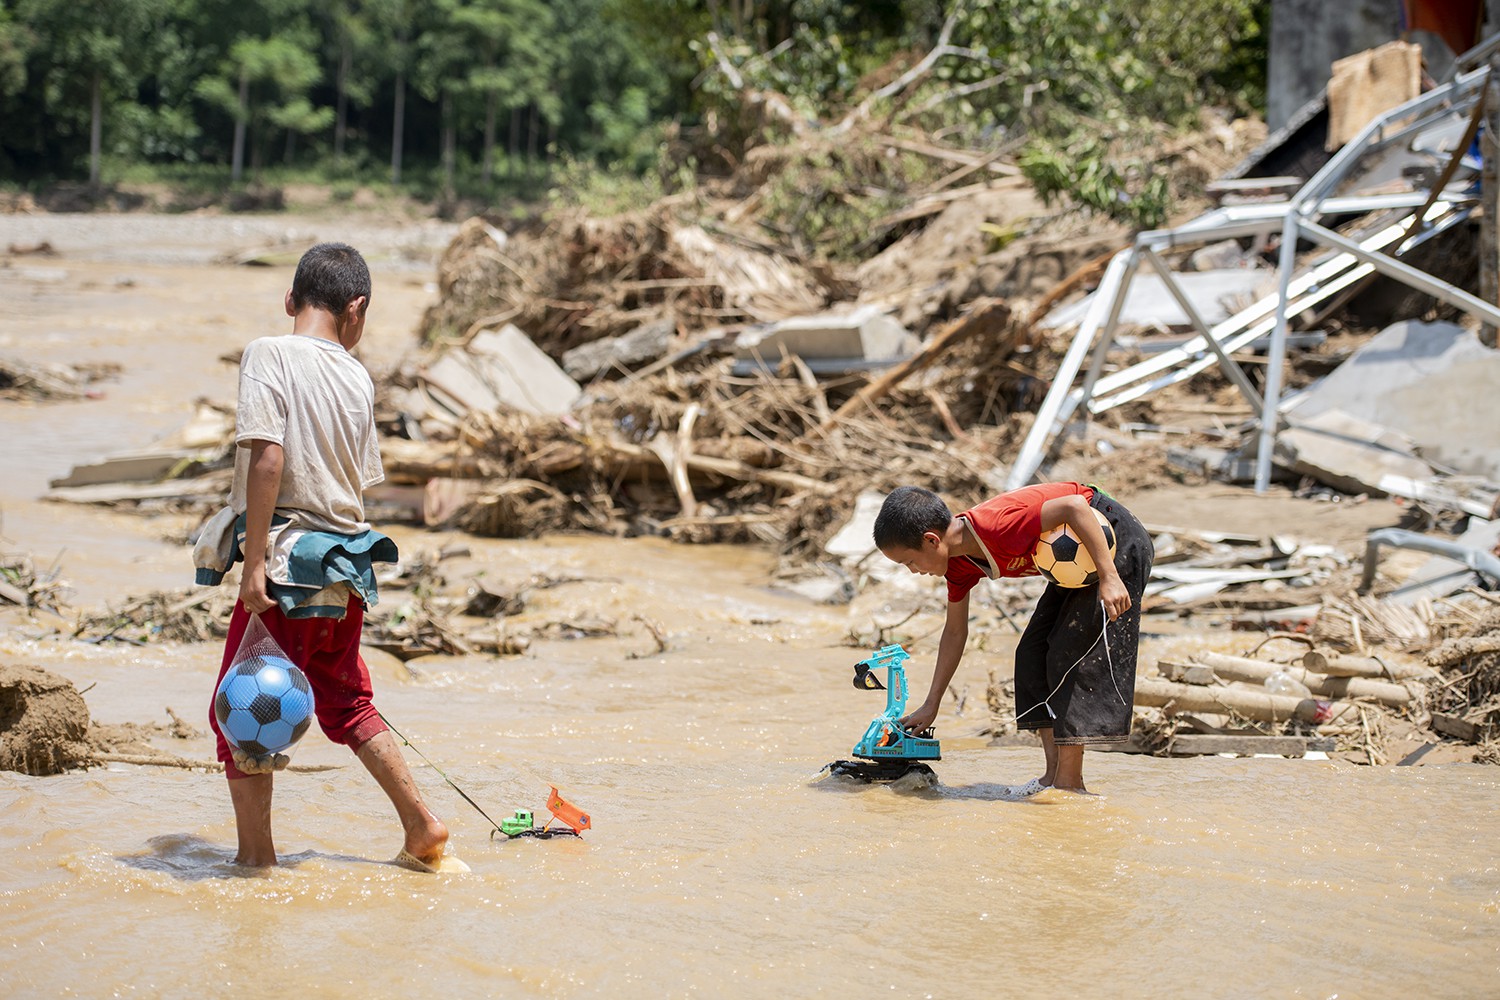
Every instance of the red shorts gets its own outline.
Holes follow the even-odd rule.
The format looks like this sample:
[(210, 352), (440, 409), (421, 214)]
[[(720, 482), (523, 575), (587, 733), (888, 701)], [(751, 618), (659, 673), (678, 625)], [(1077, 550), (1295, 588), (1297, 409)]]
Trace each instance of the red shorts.
[[(346, 615), (342, 620), (326, 618), (288, 619), (277, 605), (260, 615), (263, 624), (291, 661), (304, 671), (313, 691), (316, 716), (320, 727), (330, 741), (348, 746), (352, 751), (388, 728), (372, 704), (372, 687), (369, 672), (358, 651), (364, 613), (358, 599), (351, 595)], [(229, 668), (251, 618), (242, 604), (237, 601), (232, 615), (215, 690)], [(229, 780), (248, 776), (234, 765), (230, 748), (215, 718), (211, 697), (209, 711), (210, 725), (216, 737), (218, 759), (223, 763)]]

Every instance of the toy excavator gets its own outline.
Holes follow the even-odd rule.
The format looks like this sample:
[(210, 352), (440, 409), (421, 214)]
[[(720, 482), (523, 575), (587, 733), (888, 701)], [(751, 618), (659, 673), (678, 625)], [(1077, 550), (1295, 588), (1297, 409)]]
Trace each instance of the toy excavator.
[[(935, 772), (924, 761), (941, 759), (940, 747), (931, 727), (921, 732), (907, 732), (900, 727), (907, 699), (907, 687), (904, 664), (910, 655), (899, 644), (881, 647), (872, 657), (855, 664), (853, 682), (855, 688), (863, 690), (887, 690), (886, 710), (871, 722), (863, 736), (850, 752), (861, 760), (837, 760), (825, 766), (831, 774), (850, 777), (867, 782), (894, 780), (913, 773), (931, 775)], [(874, 671), (886, 668), (888, 686), (881, 684)]]
[[(583, 830), (591, 828), (590, 816), (564, 800), (556, 787), (552, 785), (546, 806), (553, 816), (541, 828), (535, 825), (533, 812), (529, 810), (517, 810), (513, 816), (499, 821), (498, 830), (508, 838), (529, 837), (548, 839), (557, 836), (570, 836), (581, 837)], [(564, 825), (556, 828), (551, 827), (554, 819)]]

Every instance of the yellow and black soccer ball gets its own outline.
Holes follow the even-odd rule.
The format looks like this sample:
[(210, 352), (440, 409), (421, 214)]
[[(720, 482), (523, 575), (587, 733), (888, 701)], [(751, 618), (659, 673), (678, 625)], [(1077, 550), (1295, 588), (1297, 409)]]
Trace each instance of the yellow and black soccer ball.
[[(1097, 568), (1087, 549), (1072, 529), (1064, 523), (1042, 533), (1033, 552), (1033, 559), (1037, 568), (1046, 579), (1066, 588), (1081, 588), (1094, 583), (1098, 578)], [(1116, 536), (1112, 524), (1097, 510), (1090, 508), (1100, 525), (1108, 546), (1109, 554), (1112, 560), (1116, 551)]]

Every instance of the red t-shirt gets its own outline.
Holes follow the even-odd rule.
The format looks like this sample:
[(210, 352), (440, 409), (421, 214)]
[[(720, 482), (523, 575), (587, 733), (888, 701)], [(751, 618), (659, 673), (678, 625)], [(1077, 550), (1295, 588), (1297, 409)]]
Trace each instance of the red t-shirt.
[(1031, 556), (1041, 533), (1041, 508), (1045, 500), (1079, 494), (1087, 503), (1093, 500), (1093, 490), (1078, 483), (1064, 482), (1034, 485), (1004, 493), (955, 516), (965, 519), (989, 561), (966, 556), (950, 558), (945, 576), (949, 602), (961, 601), (982, 578), (1019, 577), (1039, 575)]

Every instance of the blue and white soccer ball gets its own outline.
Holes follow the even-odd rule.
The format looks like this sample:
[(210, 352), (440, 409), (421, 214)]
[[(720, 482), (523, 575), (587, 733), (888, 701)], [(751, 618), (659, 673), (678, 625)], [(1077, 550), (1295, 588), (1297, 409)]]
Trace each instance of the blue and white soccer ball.
[(215, 716), (227, 741), (250, 755), (261, 756), (283, 752), (301, 738), (310, 726), (314, 712), (314, 697), (306, 677), (296, 665), (281, 656), (251, 656), (228, 669), (218, 687), (214, 700)]

